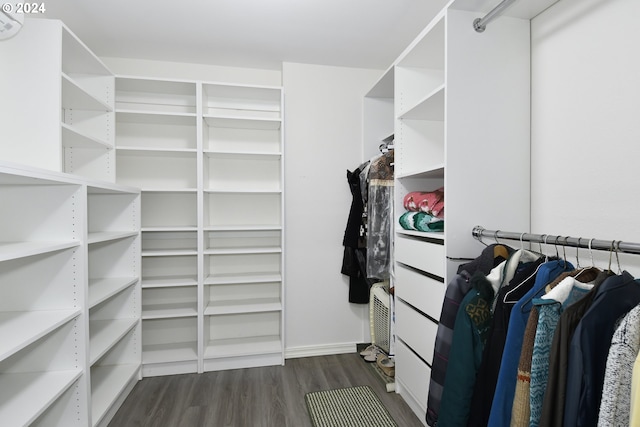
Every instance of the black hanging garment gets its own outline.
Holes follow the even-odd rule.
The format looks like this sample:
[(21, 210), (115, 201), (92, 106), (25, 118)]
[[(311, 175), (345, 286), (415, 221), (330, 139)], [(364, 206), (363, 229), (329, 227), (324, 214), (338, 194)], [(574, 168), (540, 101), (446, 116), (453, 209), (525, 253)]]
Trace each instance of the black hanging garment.
[(364, 230), (364, 203), (362, 197), (360, 182), (360, 174), (363, 168), (362, 166), (351, 172), (347, 170), (347, 178), (352, 196), (352, 202), (343, 239), (344, 252), (341, 273), (345, 275), (349, 276), (349, 293), (348, 300), (352, 303), (356, 303), (365, 304), (369, 302), (369, 294), (370, 284), (366, 276), (366, 240)]

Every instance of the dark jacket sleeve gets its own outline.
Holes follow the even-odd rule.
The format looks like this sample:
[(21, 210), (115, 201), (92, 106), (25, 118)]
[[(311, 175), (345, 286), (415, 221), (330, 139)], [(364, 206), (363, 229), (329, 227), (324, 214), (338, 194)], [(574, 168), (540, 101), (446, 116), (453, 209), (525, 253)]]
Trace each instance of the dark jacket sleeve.
[(449, 361), (447, 368), (437, 427), (466, 427), (469, 416), (471, 399), (476, 379), (476, 374), (481, 362), (483, 345), (474, 323), (471, 319), (468, 311), (469, 307), (468, 300), (475, 295), (467, 295), (463, 302), (456, 318), (452, 344)]

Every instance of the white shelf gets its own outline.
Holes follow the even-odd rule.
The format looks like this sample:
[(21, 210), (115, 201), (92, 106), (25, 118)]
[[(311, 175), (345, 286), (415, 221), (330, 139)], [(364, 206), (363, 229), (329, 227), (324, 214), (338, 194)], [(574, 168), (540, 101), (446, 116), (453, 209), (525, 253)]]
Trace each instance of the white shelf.
[(70, 77), (64, 73), (61, 73), (62, 79), (62, 107), (66, 109), (72, 109), (109, 112), (113, 111), (112, 106), (96, 98), (87, 92)]
[(216, 194), (281, 194), (283, 190), (262, 190), (240, 189), (223, 189), (225, 188), (215, 189), (210, 188), (204, 190), (205, 193)]
[(208, 316), (229, 314), (248, 313), (265, 312), (278, 311), (282, 310), (282, 304), (279, 298), (249, 298), (245, 299), (220, 301), (209, 301), (203, 315)]
[(197, 149), (183, 148), (173, 148), (151, 147), (120, 146), (118, 146), (117, 149), (120, 154), (124, 154), (125, 152), (143, 154), (156, 154), (161, 155), (165, 153), (169, 155), (176, 153), (180, 154), (184, 153), (189, 154), (193, 154), (197, 153)]
[(115, 278), (95, 278), (89, 280), (89, 297), (88, 295), (89, 309), (105, 301), (134, 284), (135, 284), (138, 279), (134, 277), (119, 277)]
[(63, 250), (80, 246), (80, 242), (74, 241), (69, 241), (67, 242), (0, 242), (0, 261), (4, 261), (42, 254)]
[(139, 189), (135, 187), (125, 186), (117, 184), (107, 183), (102, 182), (100, 183), (93, 183), (87, 186), (87, 193), (92, 195), (116, 194), (121, 195), (136, 195), (140, 193)]
[(275, 130), (280, 129), (282, 120), (278, 118), (273, 118), (249, 117), (229, 115), (205, 115), (204, 118), (207, 125), (211, 127), (226, 128), (248, 129), (269, 130)]
[(140, 190), (144, 193), (197, 193), (197, 189), (195, 188), (171, 188), (168, 187), (164, 188), (143, 188)]
[(197, 276), (189, 277), (171, 277), (163, 276), (161, 277), (151, 277), (142, 279), (142, 289), (166, 288), (169, 287), (184, 287), (197, 286), (198, 282), (197, 280)]
[(282, 253), (282, 248), (278, 247), (247, 247), (245, 248), (235, 248), (213, 249), (205, 249), (204, 252), (205, 255), (221, 255), (244, 254), (259, 254), (278, 253)]
[(142, 312), (142, 320), (170, 318), (187, 317), (193, 317), (197, 316), (197, 304), (195, 301), (192, 303), (183, 303), (161, 304), (148, 305), (148, 306), (143, 305)]
[(132, 381), (139, 370), (140, 366), (136, 364), (125, 364), (122, 365), (95, 366), (91, 368), (91, 382), (92, 386), (91, 401), (91, 405), (92, 425), (95, 426), (100, 422), (113, 403), (124, 390), (129, 382)]
[(210, 340), (205, 349), (204, 358), (208, 359), (247, 356), (270, 353), (279, 354), (282, 350), (282, 342), (279, 336), (266, 336), (243, 338), (217, 340), (213, 342)]
[(0, 361), (1, 361), (16, 353), (70, 321), (80, 314), (80, 310), (53, 310), (51, 311), (28, 311), (0, 312)]
[(281, 282), (283, 277), (279, 274), (220, 274), (218, 275), (210, 275), (205, 278), (204, 285), (237, 284), (264, 283), (273, 282)]
[(172, 256), (198, 255), (198, 251), (194, 249), (193, 250), (189, 249), (167, 249), (165, 250), (151, 250), (142, 252), (142, 257), (151, 257)]
[(0, 403), (0, 418), (4, 426), (28, 426), (34, 421), (72, 385), (82, 374), (81, 369), (72, 371), (61, 371), (0, 374)]
[(113, 241), (135, 236), (139, 235), (137, 231), (123, 231), (121, 232), (95, 232), (89, 233), (88, 238), (88, 244), (93, 244), (102, 242)]
[(445, 237), (443, 232), (424, 232), (412, 230), (396, 229), (396, 233), (399, 234), (410, 236), (430, 238), (444, 241)]
[(149, 345), (143, 346), (143, 351), (142, 360), (143, 364), (166, 363), (188, 361), (194, 361), (198, 359), (197, 352), (197, 342), (179, 342), (177, 343), (165, 344)]
[(410, 178), (420, 178), (418, 179), (427, 178), (444, 178), (444, 174), (445, 168), (444, 164), (438, 164), (427, 169), (419, 170), (415, 170), (405, 173), (400, 174), (396, 177), (399, 179)]
[(62, 69), (68, 73), (75, 73), (105, 76), (111, 76), (111, 72), (93, 52), (62, 23)]
[(394, 94), (394, 67), (390, 67), (378, 80), (369, 92), (364, 96), (370, 98), (393, 98)]
[(109, 320), (93, 320), (89, 322), (90, 336), (90, 365), (92, 365), (103, 356), (129, 332), (137, 323), (138, 319), (113, 319)]
[(62, 133), (62, 142), (65, 147), (76, 147), (99, 148), (113, 149), (114, 145), (107, 141), (93, 136), (74, 127), (65, 123), (61, 123)]
[(116, 79), (116, 106), (118, 111), (143, 112), (147, 114), (196, 115), (196, 82), (188, 82), (123, 76)]
[(172, 232), (193, 231), (197, 231), (197, 226), (153, 226), (151, 227), (142, 227), (141, 230), (143, 232)]
[(264, 157), (273, 157), (280, 158), (283, 154), (280, 152), (274, 152), (254, 150), (252, 151), (243, 151), (221, 150), (203, 150), (203, 154), (210, 156), (235, 156), (244, 158), (245, 157), (253, 157), (257, 158)]
[(187, 125), (195, 125), (196, 114), (192, 113), (165, 111), (140, 110), (121, 108), (117, 108), (116, 111), (118, 122), (133, 123), (156, 124)]
[(406, 111), (401, 113), (399, 117), (401, 119), (415, 119), (437, 121), (444, 121), (445, 84), (442, 84), (422, 99), (414, 106), (413, 106)]
[(270, 224), (262, 225), (257, 225), (254, 224), (250, 225), (232, 225), (222, 226), (224, 225), (214, 226), (211, 225), (203, 227), (204, 231), (278, 231), (282, 230), (282, 226), (278, 225), (268, 225)]

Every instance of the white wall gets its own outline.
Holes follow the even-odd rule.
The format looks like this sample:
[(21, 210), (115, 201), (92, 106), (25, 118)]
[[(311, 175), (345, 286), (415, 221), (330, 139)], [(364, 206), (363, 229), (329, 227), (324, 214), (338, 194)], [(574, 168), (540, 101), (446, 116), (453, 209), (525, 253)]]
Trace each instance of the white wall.
[(286, 357), (294, 357), (351, 351), (355, 350), (355, 343), (368, 341), (368, 306), (348, 303), (348, 279), (340, 273), (343, 252), (342, 241), (351, 200), (345, 171), (355, 169), (362, 160), (362, 105), (364, 95), (381, 75), (382, 71), (287, 63), (283, 64), (283, 83), (285, 88), (286, 200), (286, 325)]
[(100, 58), (115, 75), (123, 75), (140, 76), (170, 79), (199, 80), (230, 83), (264, 85), (281, 85), (281, 71), (220, 66), (201, 64), (194, 64), (173, 62), (123, 58), (104, 57)]
[[(618, 240), (640, 242), (640, 181), (638, 174), (640, 155), (640, 49), (640, 2), (636, 0), (562, 0), (532, 21), (532, 170), (531, 207), (532, 232)], [(623, 267), (640, 278), (640, 256), (621, 257)], [(588, 251), (580, 251), (581, 264), (590, 264)], [(606, 267), (608, 256), (604, 252), (598, 265)]]

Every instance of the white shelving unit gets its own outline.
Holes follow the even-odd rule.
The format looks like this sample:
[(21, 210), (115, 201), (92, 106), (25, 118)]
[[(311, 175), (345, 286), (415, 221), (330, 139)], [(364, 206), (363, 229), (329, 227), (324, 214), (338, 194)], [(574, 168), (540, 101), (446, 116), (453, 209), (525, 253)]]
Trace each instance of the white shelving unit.
[[(140, 277), (140, 191), (124, 191), (117, 187), (100, 187), (88, 186), (88, 216), (89, 334), (90, 338), (89, 359), (91, 378), (92, 426), (106, 426), (120, 405), (112, 402), (121, 402), (131, 389), (140, 376), (141, 356), (140, 342), (141, 338)], [(129, 375), (121, 375), (124, 370)]]
[[(116, 79), (116, 98), (118, 182), (142, 187), (142, 261), (143, 375), (148, 376), (283, 363), (283, 256), (283, 196), (282, 89), (278, 87), (235, 85), (194, 81), (175, 81), (123, 76)], [(264, 316), (265, 327), (255, 328), (249, 322), (256, 314)], [(270, 336), (266, 346), (255, 345), (263, 336)], [(237, 341), (231, 348), (228, 343), (232, 337)]]
[[(3, 144), (0, 148), (0, 156), (3, 160), (110, 182), (115, 182), (114, 122), (114, 76), (106, 67), (60, 20), (27, 19), (23, 29), (18, 36), (0, 46), (0, 55), (3, 59), (3, 77), (0, 87), (4, 101), (0, 107), (0, 126), (9, 144)], [(37, 126), (32, 125), (37, 117)]]
[[(105, 426), (140, 376), (140, 359), (139, 340), (126, 338), (140, 334), (139, 296), (139, 194), (137, 190), (15, 164), (1, 163), (0, 168), (0, 196), (4, 202), (0, 208), (0, 255), (0, 379), (3, 385), (0, 395), (0, 416), (7, 425), (75, 426)], [(92, 373), (99, 367), (107, 372), (125, 364), (131, 371), (130, 377), (98, 396), (91, 392), (101, 383)], [(90, 409), (90, 405), (102, 407), (101, 412)], [(126, 350), (114, 350), (127, 346)], [(121, 316), (112, 313), (127, 313)]]
[(395, 274), (396, 390), (407, 402), (420, 419), (424, 420), (435, 337), (446, 286), (455, 273), (461, 259), (478, 256), (471, 232), (476, 223), (496, 224), (494, 228), (528, 229), (529, 207), (529, 44), (529, 20), (556, 0), (530, 2), (507, 10), (505, 15), (490, 23), (485, 33), (476, 33), (472, 21), (485, 15), (495, 4), (488, 1), (455, 0), (443, 4), (443, 9), (406, 49), (365, 96), (364, 109), (365, 156), (375, 154), (382, 139), (393, 133), (395, 140), (395, 223), (404, 212), (403, 199), (411, 191), (432, 191), (440, 187), (445, 189), (445, 227), (443, 232), (406, 231), (396, 225), (394, 248)]
[(203, 139), (203, 254), (204, 260), (203, 283), (203, 367), (205, 371), (231, 368), (284, 364), (283, 315), (283, 197), (282, 88), (215, 84), (207, 83), (202, 85)]
[(130, 77), (116, 78), (116, 153), (118, 163), (117, 182), (142, 187), (142, 253), (142, 292), (141, 296), (142, 322), (143, 376), (198, 371), (197, 335), (198, 303), (198, 238), (199, 136), (197, 86), (194, 82), (171, 81)]

